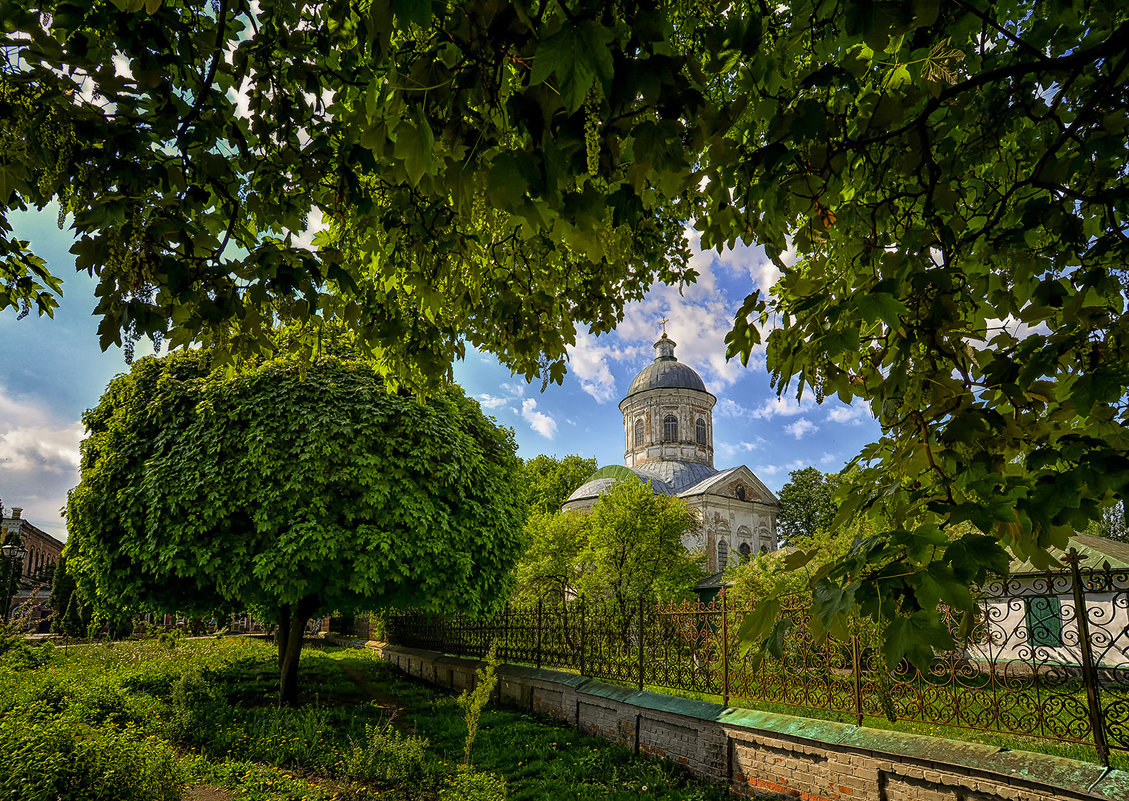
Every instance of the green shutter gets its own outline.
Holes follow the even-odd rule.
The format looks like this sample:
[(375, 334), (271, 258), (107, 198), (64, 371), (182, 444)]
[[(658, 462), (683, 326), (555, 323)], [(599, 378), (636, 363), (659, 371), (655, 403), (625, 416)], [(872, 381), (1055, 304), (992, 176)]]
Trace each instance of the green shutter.
[(1026, 599), (1026, 623), (1028, 631), (1028, 643), (1033, 646), (1057, 647), (1063, 645), (1062, 634), (1062, 623), (1060, 601), (1057, 596), (1035, 596)]

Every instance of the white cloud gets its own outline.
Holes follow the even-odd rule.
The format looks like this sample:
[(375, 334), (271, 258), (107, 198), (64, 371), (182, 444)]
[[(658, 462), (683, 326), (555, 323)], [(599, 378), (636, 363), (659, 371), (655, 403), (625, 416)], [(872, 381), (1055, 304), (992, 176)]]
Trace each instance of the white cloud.
[(714, 412), (715, 416), (723, 418), (734, 418), (739, 419), (751, 415), (751, 411), (730, 398), (721, 398), (714, 407)]
[(16, 400), (0, 389), (0, 453), (6, 472), (41, 470), (59, 473), (73, 473), (79, 465), (79, 445), (85, 430), (80, 421), (64, 422), (53, 419), (47, 413), (28, 402)]
[(809, 433), (818, 430), (819, 426), (805, 418), (802, 418), (784, 428), (791, 435), (797, 439), (801, 439)]
[(776, 397), (768, 399), (760, 406), (748, 413), (755, 419), (769, 419), (780, 416), (788, 417), (812, 410), (816, 404), (811, 395), (806, 395), (801, 401), (797, 401), (793, 398), (787, 397)]
[(835, 455), (829, 452), (824, 452), (821, 456), (819, 460), (820, 464), (825, 465), (829, 465), (835, 462), (837, 459)]
[(575, 375), (584, 391), (601, 404), (616, 400), (618, 396), (615, 379), (609, 365), (609, 360), (622, 361), (637, 360), (645, 350), (640, 346), (615, 347), (609, 344), (602, 344), (597, 337), (589, 333), (584, 333), (577, 338), (577, 343), (569, 350), (570, 371)]
[(478, 403), (482, 408), (492, 410), (500, 408), (506, 405), (510, 399), (505, 397), (494, 396), (484, 393), (477, 396)]
[(529, 424), (533, 430), (550, 440), (554, 438), (557, 428), (555, 420), (545, 413), (537, 411), (537, 401), (531, 398), (527, 398), (522, 403), (522, 416)]
[(501, 383), (497, 386), (498, 394), (480, 393), (474, 397), (483, 409), (493, 411), (501, 409), (506, 409), (516, 413), (516, 407), (510, 404), (521, 399), (525, 395), (526, 385), (517, 381)]
[(720, 442), (715, 445), (717, 452), (722, 458), (727, 460), (743, 453), (749, 453), (758, 450), (767, 443), (763, 437), (757, 437), (752, 441)]
[(873, 419), (868, 410), (865, 403), (859, 402), (858, 404), (849, 406), (842, 406), (832, 409), (828, 415), (828, 420), (833, 423), (840, 425), (860, 425), (865, 419)]
[(9, 510), (16, 505), (25, 509), (24, 516), (35, 525), (61, 538), (65, 538), (65, 528), (59, 515), (59, 509), (66, 504), (66, 492), (78, 482), (79, 444), (86, 431), (81, 422), (58, 419), (37, 405), (10, 395), (0, 387), (0, 486), (3, 490), (3, 503)]

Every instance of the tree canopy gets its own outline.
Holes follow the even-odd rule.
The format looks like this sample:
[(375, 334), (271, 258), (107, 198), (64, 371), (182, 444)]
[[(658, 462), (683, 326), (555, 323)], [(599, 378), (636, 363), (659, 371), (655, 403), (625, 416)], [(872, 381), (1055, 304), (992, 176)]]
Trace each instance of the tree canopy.
[(583, 484), (597, 470), (598, 464), (596, 458), (586, 458), (573, 454), (560, 458), (541, 454), (523, 462), (523, 482), (528, 492), (530, 513), (550, 514), (559, 511), (571, 493)]
[(205, 355), (195, 352), (137, 361), (131, 372), (112, 381), (98, 406), (83, 416), (89, 433), (82, 445), (81, 484), (71, 492), (68, 507), (67, 569), (76, 574), (95, 607), (127, 605), (169, 611), (209, 611), (225, 601), (272, 615), (279, 620), (283, 699), (292, 701), (302, 631), (308, 618), (329, 610), (406, 606), (439, 612), (457, 609), (474, 614), (491, 609), (509, 593), (509, 571), (520, 552), (523, 505), (515, 486), (521, 470), (511, 435), (490, 423), (456, 387), (422, 400), (403, 393), (390, 393), (369, 365), (326, 358), (305, 367), (292, 360), (274, 360), (233, 375), (208, 369)]
[(648, 599), (669, 600), (686, 598), (695, 582), (704, 576), (702, 554), (689, 551), (682, 544), (684, 535), (698, 529), (699, 521), (682, 499), (654, 493), (648, 485), (636, 480), (624, 480), (602, 494), (590, 510), (531, 515), (526, 526), (530, 545), (515, 570), (518, 596), (563, 599), (582, 593), (590, 598), (610, 597), (623, 610), (642, 596)]
[[(0, 306), (51, 311), (58, 279), (8, 228), (7, 210), (59, 200), (78, 234), (78, 268), (98, 275), (103, 344), (143, 335), (215, 345), (220, 356), (269, 350), (266, 328), (275, 321), (304, 323), (299, 349), (316, 349), (321, 321), (342, 319), (382, 369), (408, 382), (444, 374), (469, 342), (523, 375), (559, 381), (578, 326), (607, 332), (654, 281), (693, 280), (682, 226), (693, 223), (705, 248), (760, 242), (783, 272), (771, 295), (752, 292), (734, 320), (728, 353), (745, 361), (764, 339), (777, 391), (869, 403), (884, 435), (863, 453), (843, 515), (883, 502), (892, 524), (828, 576), (828, 615), (843, 616), (856, 601), (878, 619), (913, 618), (916, 634), (940, 648), (950, 644), (924, 587), (940, 575), (955, 588), (1007, 568), (1005, 551), (1049, 565), (1045, 552), (1124, 495), (1129, 478), (1124, 277), (1128, 260), (1129, 10), (1123, 4), (1030, 0), (873, 0), (691, 3), (632, 0), (416, 0), (376, 3), (221, 0), (214, 6), (159, 0), (4, 5), (0, 82)], [(314, 254), (290, 237), (320, 215), (328, 224)], [(982, 531), (950, 541), (940, 529), (966, 521)]]
[(828, 534), (828, 529), (836, 514), (837, 508), (833, 495), (839, 484), (838, 477), (821, 472), (816, 467), (808, 467), (791, 471), (789, 480), (781, 489), (777, 496), (780, 503), (777, 520), (778, 530), (782, 539), (789, 545), (797, 545), (803, 542), (810, 542), (820, 533)]

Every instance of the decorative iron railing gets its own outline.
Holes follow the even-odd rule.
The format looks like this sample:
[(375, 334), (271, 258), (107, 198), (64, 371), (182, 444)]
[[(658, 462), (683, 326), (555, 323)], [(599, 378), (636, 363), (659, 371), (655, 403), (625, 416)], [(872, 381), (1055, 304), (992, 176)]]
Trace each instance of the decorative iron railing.
[(1079, 567), (1077, 553), (1070, 552), (1067, 570), (997, 581), (979, 589), (977, 621), (955, 650), (937, 654), (926, 671), (904, 662), (889, 672), (882, 661), (874, 634), (860, 623), (846, 640), (829, 637), (817, 646), (807, 624), (811, 612), (799, 603), (785, 604), (780, 615), (789, 621), (781, 658), (740, 656), (736, 633), (751, 604), (723, 592), (712, 603), (650, 604), (638, 599), (579, 599), (554, 605), (507, 608), (490, 619), (445, 618), (402, 611), (386, 616), (386, 636), (392, 643), (481, 658), (495, 642), (502, 661), (571, 669), (591, 678), (719, 696), (727, 706), (732, 699), (847, 715), (860, 725), (870, 716), (1093, 745), (1102, 763), (1108, 765), (1110, 748), (1129, 751), (1129, 570)]

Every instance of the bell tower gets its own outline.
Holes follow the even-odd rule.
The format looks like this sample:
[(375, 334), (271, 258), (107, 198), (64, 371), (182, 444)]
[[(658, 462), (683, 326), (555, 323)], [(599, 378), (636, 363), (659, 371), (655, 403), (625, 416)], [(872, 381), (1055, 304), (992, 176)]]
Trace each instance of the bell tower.
[(653, 347), (657, 352), (655, 359), (635, 377), (624, 400), (620, 403), (625, 429), (625, 466), (638, 467), (651, 462), (683, 462), (703, 464), (713, 469), (713, 432), (712, 411), (717, 399), (707, 391), (701, 378), (692, 368), (678, 361), (675, 355), (676, 344), (664, 331)]

